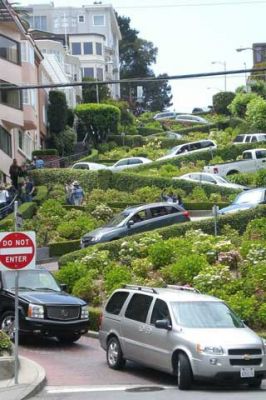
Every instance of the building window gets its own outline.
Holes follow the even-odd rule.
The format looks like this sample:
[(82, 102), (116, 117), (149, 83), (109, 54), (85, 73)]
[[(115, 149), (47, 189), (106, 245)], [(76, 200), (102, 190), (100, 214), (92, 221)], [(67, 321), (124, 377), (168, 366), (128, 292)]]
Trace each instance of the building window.
[(97, 72), (96, 70), (97, 76), (97, 80), (103, 81), (103, 69), (101, 68), (97, 68)]
[(84, 54), (93, 54), (93, 46), (92, 42), (86, 42), (83, 44), (84, 48)]
[[(35, 58), (34, 57), (34, 50), (32, 46), (27, 42), (26, 41), (21, 43), (21, 61), (23, 62), (27, 62), (33, 65), (34, 65)], [(42, 52), (44, 52), (43, 50)]]
[(11, 136), (1, 125), (0, 128), (0, 149), (4, 152), (10, 157), (12, 157), (12, 149), (11, 140)]
[(25, 105), (29, 105), (36, 109), (36, 91), (33, 89), (23, 89), (23, 104)]
[(83, 69), (83, 77), (87, 77), (94, 78), (94, 68), (90, 67), (86, 67), (84, 68)]
[(29, 21), (32, 23), (32, 27), (39, 30), (46, 31), (47, 31), (47, 17), (45, 16), (35, 16), (34, 15), (33, 20)]
[[(21, 94), (19, 90), (2, 90), (4, 89), (0, 90), (0, 103), (7, 106), (18, 109), (22, 109), (22, 103)], [(2, 81), (0, 81), (0, 83), (5, 84), (11, 85), (10, 83)]]
[(98, 55), (102, 55), (102, 44), (100, 43), (96, 43), (96, 54)]
[(104, 15), (97, 15), (93, 16), (93, 25), (98, 26), (104, 26)]
[(1, 35), (0, 36), (0, 57), (8, 61), (18, 64), (20, 63), (19, 48), (19, 44), (16, 42), (12, 40)]
[(81, 23), (85, 23), (85, 16), (83, 15), (79, 15), (78, 18), (78, 22)]
[(29, 134), (27, 132), (19, 130), (18, 133), (18, 146), (21, 151), (30, 159), (31, 158), (31, 154), (34, 146), (33, 145), (33, 140)]
[(75, 42), (77, 43), (73, 42), (71, 45), (72, 49), (72, 55), (81, 55), (81, 43)]

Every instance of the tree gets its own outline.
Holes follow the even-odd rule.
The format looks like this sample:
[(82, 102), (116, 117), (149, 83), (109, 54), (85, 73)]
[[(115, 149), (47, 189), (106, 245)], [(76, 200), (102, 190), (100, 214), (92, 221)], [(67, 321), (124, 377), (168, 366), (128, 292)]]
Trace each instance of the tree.
[[(97, 97), (97, 92), (96, 85), (97, 84), (93, 85), (89, 84), (91, 85), (83, 85), (82, 89), (82, 93), (83, 103), (94, 103), (101, 102), (105, 101), (105, 100), (110, 98), (110, 91), (107, 85), (98, 85), (98, 100)], [(93, 78), (85, 77), (87, 78), (83, 78), (83, 82), (96, 82), (98, 81)]]
[(228, 108), (233, 115), (242, 118), (244, 118), (246, 113), (247, 106), (250, 101), (258, 97), (256, 93), (244, 93), (238, 92), (231, 103), (228, 107)]
[[(130, 18), (116, 15), (122, 36), (119, 47), (120, 57), (120, 73), (121, 79), (142, 78), (149, 78), (156, 77), (151, 67), (156, 61), (158, 50), (151, 42), (138, 37), (139, 32), (137, 30), (130, 28)], [(140, 84), (136, 82), (121, 84), (121, 98), (128, 101), (132, 109), (136, 109), (137, 93), (137, 86), (143, 86), (144, 97), (141, 104), (144, 109), (153, 110), (161, 110), (169, 106), (172, 98), (171, 93), (171, 88), (168, 84), (167, 81), (159, 82), (152, 82)], [(157, 100), (157, 108), (153, 104), (152, 97)]]
[(231, 92), (218, 92), (220, 93), (216, 93), (213, 97), (213, 111), (219, 114), (229, 115), (230, 113), (228, 107), (233, 100), (235, 96), (235, 93)]
[(261, 131), (265, 131), (266, 129), (266, 102), (263, 98), (258, 96), (250, 101), (247, 106), (246, 114), (246, 118), (247, 120), (255, 130)]
[(68, 117), (68, 110), (66, 98), (65, 94), (60, 91), (54, 90), (49, 92), (49, 101), (47, 115), (48, 113), (48, 119), (50, 130), (50, 132), (54, 133), (58, 133), (63, 131), (66, 125)]

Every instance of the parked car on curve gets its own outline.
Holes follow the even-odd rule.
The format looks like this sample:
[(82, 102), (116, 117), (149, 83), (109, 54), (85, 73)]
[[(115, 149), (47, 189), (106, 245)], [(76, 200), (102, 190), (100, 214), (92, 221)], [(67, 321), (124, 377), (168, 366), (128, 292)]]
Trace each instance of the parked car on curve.
[(248, 187), (230, 182), (224, 178), (216, 174), (207, 173), (201, 172), (191, 172), (193, 173), (188, 173), (178, 177), (173, 177), (174, 180), (179, 180), (181, 179), (198, 183), (203, 184), (210, 184), (228, 188), (239, 190), (246, 190), (249, 188)]
[(251, 134), (241, 134), (236, 137), (233, 141), (234, 144), (253, 143), (260, 142), (266, 142), (266, 133), (253, 133)]
[(254, 172), (258, 170), (266, 168), (266, 149), (259, 148), (257, 149), (247, 150), (243, 152), (242, 156), (242, 160), (238, 160), (233, 162), (220, 163), (216, 164), (212, 164), (204, 167), (203, 170), (205, 172), (217, 174), (221, 176), (225, 176), (237, 173), (250, 172)]
[(162, 120), (175, 119), (176, 115), (176, 112), (165, 111), (165, 112), (158, 113), (154, 115), (153, 119), (156, 120)]
[(150, 163), (153, 161), (149, 159), (144, 157), (131, 157), (129, 158), (125, 158), (118, 161), (113, 165), (108, 168), (113, 172), (117, 172), (127, 168), (132, 168), (137, 167), (144, 164)]
[(212, 150), (216, 149), (217, 147), (216, 143), (214, 141), (210, 140), (198, 140), (200, 141), (191, 142), (176, 146), (169, 151), (165, 156), (159, 158), (157, 161), (173, 158), (179, 156), (183, 156), (183, 155), (201, 151)]
[[(76, 297), (71, 296), (63, 291), (64, 285), (59, 286), (52, 275), (47, 270), (41, 269), (35, 269), (33, 270), (21, 270), (19, 273), (19, 333), (28, 337), (35, 335), (40, 335), (48, 337), (56, 337), (60, 342), (71, 343), (78, 340), (82, 335), (88, 331), (89, 323), (89, 316), (87, 303)], [(0, 329), (9, 335), (13, 340), (14, 334), (15, 285), (15, 281), (16, 271), (10, 270), (0, 271)]]
[(98, 170), (107, 169), (108, 167), (106, 165), (97, 163), (89, 162), (76, 162), (72, 167), (72, 169), (77, 169), (90, 170), (94, 170), (94, 171)]
[(208, 124), (209, 122), (204, 118), (199, 116), (188, 114), (179, 114), (181, 115), (177, 115), (175, 119), (176, 121), (186, 125), (197, 124)]
[(161, 202), (155, 203), (125, 208), (125, 210), (118, 214), (107, 224), (101, 228), (99, 228), (84, 235), (81, 240), (81, 248), (102, 242), (105, 242), (117, 239), (130, 235), (147, 231), (182, 222), (190, 221), (189, 213), (180, 206), (175, 203)]
[(260, 204), (266, 204), (266, 188), (258, 188), (254, 189), (248, 190), (239, 194), (236, 198), (231, 205), (220, 210), (217, 212), (221, 215), (250, 209), (257, 207)]
[(266, 341), (246, 326), (240, 318), (220, 299), (202, 294), (191, 288), (174, 286), (169, 286), (165, 288), (157, 288), (129, 285), (117, 290), (109, 298), (103, 310), (99, 332), (99, 338), (101, 346), (106, 352), (107, 363), (111, 369), (120, 369), (124, 367), (127, 360), (138, 362), (147, 366), (176, 376), (179, 389), (184, 390), (190, 389), (194, 380), (216, 381), (220, 383), (244, 383), (252, 387), (260, 387), (262, 379), (266, 377)]

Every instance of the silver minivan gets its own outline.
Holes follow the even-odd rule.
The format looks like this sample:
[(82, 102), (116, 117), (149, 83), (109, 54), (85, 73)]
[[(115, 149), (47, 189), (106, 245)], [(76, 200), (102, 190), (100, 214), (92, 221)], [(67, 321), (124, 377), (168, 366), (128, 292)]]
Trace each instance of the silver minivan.
[(124, 367), (126, 360), (138, 362), (148, 366), (177, 376), (179, 389), (184, 390), (190, 389), (194, 380), (213, 380), (226, 383), (241, 382), (255, 388), (260, 387), (262, 381), (266, 376), (266, 341), (245, 325), (223, 301), (211, 296), (201, 294), (192, 288), (176, 286), (169, 286), (165, 288), (158, 288), (127, 285), (123, 288), (116, 290), (108, 300), (102, 315), (99, 333), (99, 338), (102, 348), (106, 351), (107, 361), (110, 368), (117, 369)]

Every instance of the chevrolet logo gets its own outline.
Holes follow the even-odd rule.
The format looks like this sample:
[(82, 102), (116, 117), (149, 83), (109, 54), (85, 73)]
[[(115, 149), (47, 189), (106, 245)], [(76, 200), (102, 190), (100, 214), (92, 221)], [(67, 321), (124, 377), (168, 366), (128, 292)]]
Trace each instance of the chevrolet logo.
[(247, 361), (251, 359), (251, 358), (250, 354), (244, 354), (243, 357), (243, 359)]

